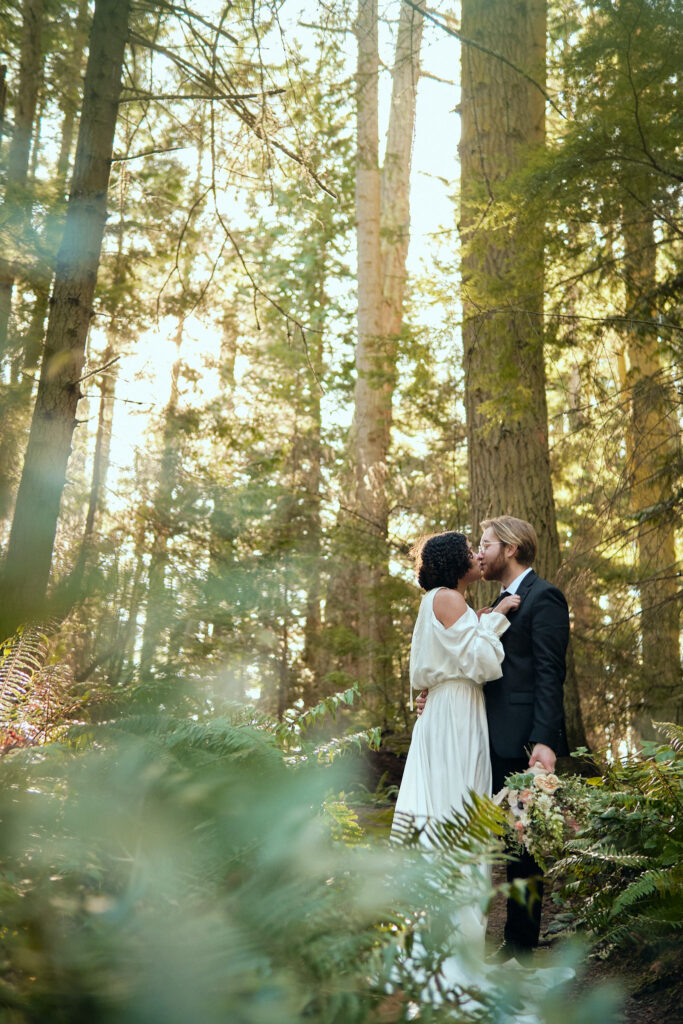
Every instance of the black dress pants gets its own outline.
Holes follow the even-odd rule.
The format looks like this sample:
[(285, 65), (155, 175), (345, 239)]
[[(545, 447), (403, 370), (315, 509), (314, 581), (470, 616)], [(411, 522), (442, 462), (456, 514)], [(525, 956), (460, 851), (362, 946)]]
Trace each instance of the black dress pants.
[[(529, 950), (538, 944), (540, 931), (543, 888), (543, 874), (541, 868), (524, 847), (514, 841), (508, 848), (508, 852), (514, 854), (514, 859), (507, 862), (507, 881), (511, 882), (516, 879), (527, 879), (534, 878), (531, 889), (531, 899), (528, 906), (519, 903), (510, 897), (507, 901), (507, 914), (504, 935), (505, 943)], [(491, 749), (493, 794), (497, 793), (504, 785), (506, 776), (514, 773), (528, 770), (528, 758), (509, 759), (500, 757)]]

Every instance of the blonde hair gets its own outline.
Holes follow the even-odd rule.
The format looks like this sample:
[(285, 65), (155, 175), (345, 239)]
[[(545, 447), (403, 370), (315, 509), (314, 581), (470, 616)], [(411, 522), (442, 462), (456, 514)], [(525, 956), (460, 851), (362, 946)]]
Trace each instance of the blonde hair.
[(538, 540), (533, 526), (528, 522), (509, 515), (505, 515), (480, 522), (481, 530), (492, 529), (498, 540), (505, 545), (516, 545), (518, 549), (515, 557), (518, 562), (526, 567), (532, 565), (536, 555)]

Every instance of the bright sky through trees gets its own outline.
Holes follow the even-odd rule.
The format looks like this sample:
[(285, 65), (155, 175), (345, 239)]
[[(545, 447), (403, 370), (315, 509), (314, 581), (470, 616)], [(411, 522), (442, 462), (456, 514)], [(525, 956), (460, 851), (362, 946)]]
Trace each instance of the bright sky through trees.
[[(460, 327), (449, 329), (442, 304), (434, 304), (425, 291), (420, 295), (420, 281), (427, 282), (442, 272), (435, 266), (435, 254), (445, 249), (449, 251), (447, 262), (452, 265), (458, 242), (454, 197), (457, 188), (460, 121), (455, 109), (459, 101), (459, 41), (427, 22), (422, 47), (422, 76), (419, 84), (411, 182), (411, 233), (407, 267), (419, 285), (414, 300), (422, 324), (446, 330), (446, 336)], [(170, 318), (140, 337), (131, 351), (120, 358), (118, 372), (121, 385), (116, 403), (113, 430), (111, 474), (108, 481), (112, 506), (116, 506), (117, 476), (128, 477), (137, 449), (145, 454), (149, 417), (161, 412), (169, 396), (171, 367), (177, 355), (173, 338), (176, 323)], [(273, 33), (263, 51), (264, 59), (281, 60), (288, 49), (311, 60), (315, 50), (315, 31), (309, 27), (319, 20), (319, 7), (314, 1), (302, 6), (294, 0), (287, 0), (278, 12), (283, 34)], [(198, 317), (187, 319), (181, 357), (190, 369), (201, 373), (197, 386), (187, 397), (194, 402), (201, 396), (210, 400), (218, 383), (217, 374), (206, 372), (207, 361), (218, 359), (221, 338)], [(390, 73), (396, 23), (381, 23), (380, 55), (385, 67), (380, 75), (380, 147), (384, 144), (391, 86)], [(240, 200), (238, 185), (222, 194), (225, 215), (236, 227), (247, 216)], [(350, 85), (355, 63), (355, 36), (350, 32), (338, 38), (346, 53)], [(189, 148), (181, 154), (189, 173), (196, 163), (196, 153)], [(387, 18), (396, 19), (399, 5), (395, 0), (386, 7)], [(91, 330), (93, 350), (100, 348), (96, 326)], [(88, 417), (93, 445), (97, 416)], [(337, 409), (336, 415), (343, 423), (351, 414)], [(349, 91), (349, 120), (353, 119), (352, 95)], [(356, 254), (351, 250), (348, 257), (352, 263)], [(202, 11), (209, 17), (208, 3)]]

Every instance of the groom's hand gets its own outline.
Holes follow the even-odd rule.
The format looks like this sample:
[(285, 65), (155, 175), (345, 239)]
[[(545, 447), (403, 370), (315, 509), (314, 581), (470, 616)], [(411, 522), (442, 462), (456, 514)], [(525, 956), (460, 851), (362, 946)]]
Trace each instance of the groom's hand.
[(555, 752), (549, 747), (538, 742), (533, 748), (530, 758), (529, 763), (530, 768), (537, 764), (539, 764), (549, 772), (553, 772), (555, 768), (556, 758)]
[(417, 712), (418, 717), (423, 713), (426, 703), (428, 691), (427, 689), (423, 689), (416, 698)]

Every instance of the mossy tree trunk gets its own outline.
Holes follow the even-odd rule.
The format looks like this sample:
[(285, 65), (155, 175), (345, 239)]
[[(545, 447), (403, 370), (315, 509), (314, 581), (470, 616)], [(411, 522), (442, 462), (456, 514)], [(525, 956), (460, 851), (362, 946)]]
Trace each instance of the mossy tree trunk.
[(42, 61), (43, 0), (24, 0), (22, 7), (22, 30), (18, 81), (16, 85), (12, 140), (9, 148), (4, 202), (0, 212), (3, 244), (0, 259), (0, 361), (8, 354), (10, 320), (13, 288), (18, 266), (25, 262), (25, 230), (29, 221), (31, 204), (27, 185), (31, 148), (41, 76)]
[(57, 522), (76, 420), (76, 409), (81, 393), (80, 383), (107, 213), (107, 193), (117, 117), (123, 59), (128, 32), (129, 0), (97, 0), (93, 17), (75, 164), (63, 235), (58, 257), (39, 386), (3, 573), (2, 588), (4, 629), (40, 612), (46, 596)]
[[(539, 535), (539, 550), (536, 566), (540, 574), (552, 580), (560, 567), (560, 551), (549, 458), (543, 315), (544, 262), (543, 224), (527, 216), (515, 199), (515, 178), (545, 143), (545, 96), (546, 0), (462, 0), (462, 35), (492, 52), (462, 45), (462, 131), (460, 147), (462, 174), (461, 223), (464, 370), (473, 537), (478, 537), (480, 520), (499, 514), (512, 514), (532, 522)], [(568, 672), (565, 701), (571, 745), (585, 743), (575, 675)]]
[(656, 252), (652, 211), (646, 206), (631, 201), (623, 208), (622, 227), (625, 250), (625, 288), (627, 309), (637, 321), (651, 321), (648, 325), (633, 323), (628, 332), (622, 364), (622, 382), (629, 398), (631, 428), (628, 449), (628, 478), (630, 506), (635, 519), (638, 557), (638, 583), (641, 603), (642, 707), (636, 716), (635, 726), (640, 738), (653, 739), (657, 736), (651, 725), (652, 720), (681, 722), (683, 711), (680, 676), (678, 581), (680, 568), (676, 559), (674, 522), (670, 499), (674, 491), (678, 437), (675, 397), (667, 377), (655, 325), (651, 297), (656, 287)]

